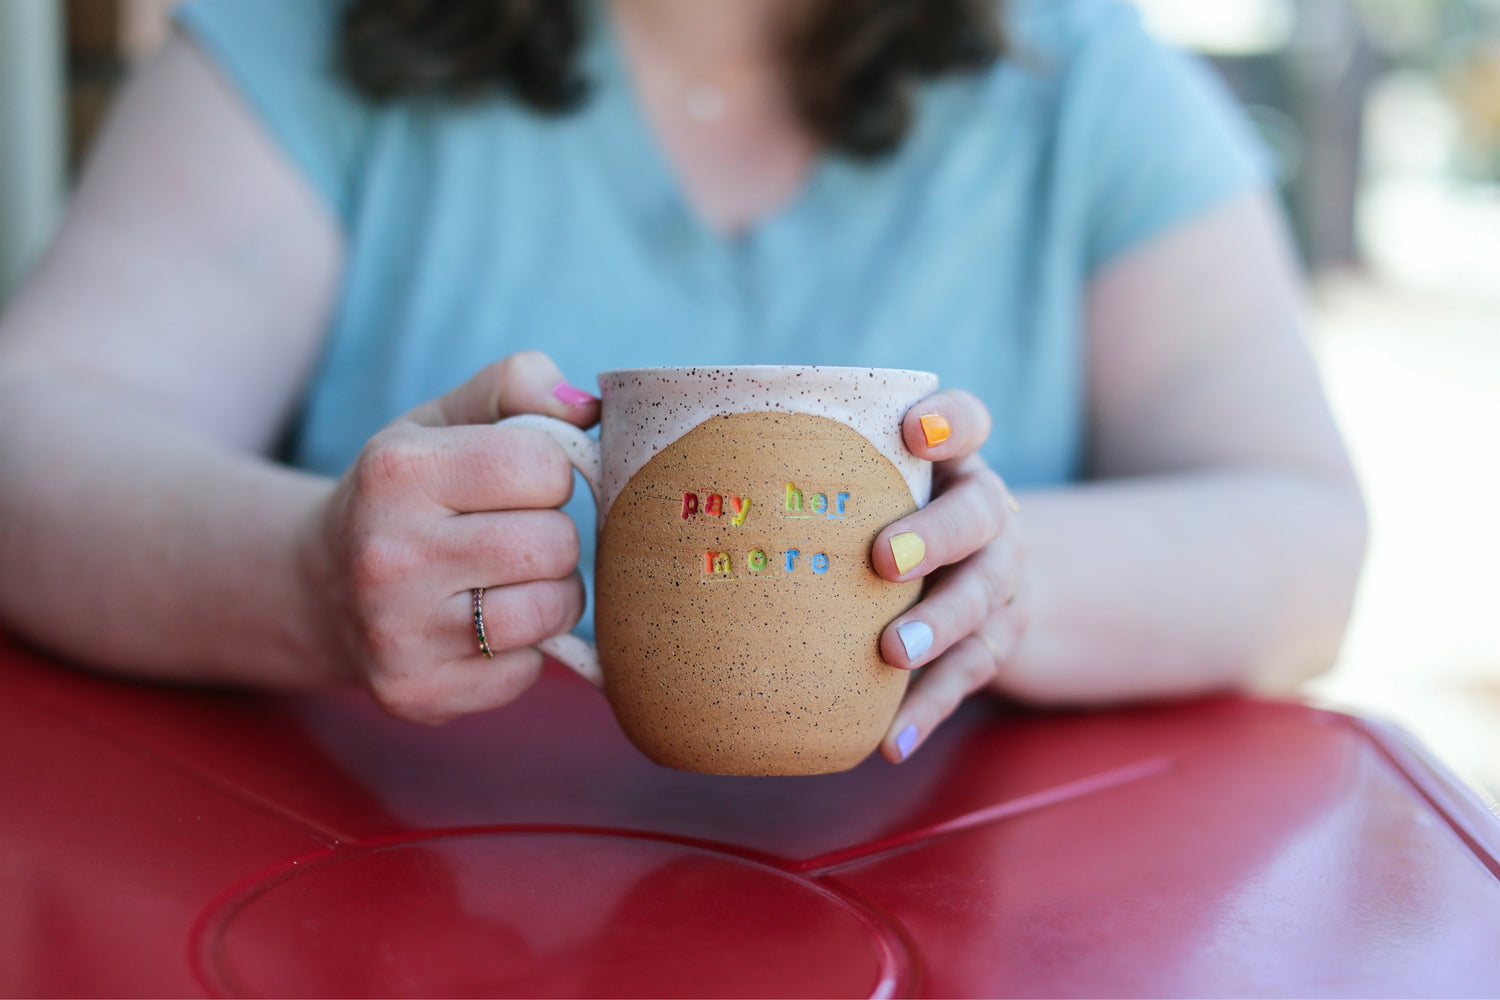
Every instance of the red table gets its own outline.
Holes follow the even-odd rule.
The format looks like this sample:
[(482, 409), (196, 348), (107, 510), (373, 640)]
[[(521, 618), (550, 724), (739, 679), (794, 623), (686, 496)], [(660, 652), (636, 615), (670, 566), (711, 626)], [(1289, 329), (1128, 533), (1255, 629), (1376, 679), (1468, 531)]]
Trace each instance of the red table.
[(166, 689), (93, 678), (0, 644), (0, 994), (475, 995), (740, 996), (987, 995), (1497, 995), (1500, 983), (1500, 822), (1392, 730), (1298, 704), (1229, 698), (1108, 713), (1022, 716), (976, 701), (900, 768), (875, 759), (847, 774), (809, 778), (726, 778), (673, 772), (648, 763), (626, 743), (598, 694), (559, 668), (511, 707), (432, 730), (387, 719), (362, 696), (284, 697)]

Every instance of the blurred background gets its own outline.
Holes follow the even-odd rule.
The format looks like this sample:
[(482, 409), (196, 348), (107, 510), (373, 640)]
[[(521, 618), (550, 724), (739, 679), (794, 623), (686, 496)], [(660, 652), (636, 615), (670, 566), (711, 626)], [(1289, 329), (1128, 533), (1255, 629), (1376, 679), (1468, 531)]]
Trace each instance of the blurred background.
[[(1209, 60), (1241, 101), (1275, 156), (1282, 191), (1309, 274), (1311, 327), (1333, 403), (1365, 482), (1372, 513), (1372, 548), (1353, 625), (1338, 668), (1309, 687), (1313, 698), (1398, 721), (1476, 788), (1500, 797), (1500, 0), (1135, 0), (1158, 35)], [(165, 36), (171, 0), (0, 0), (0, 304), (14, 288), (55, 227), (70, 182), (121, 78)]]
[(1138, 0), (1156, 33), (1211, 60), (1239, 96), (1278, 160), (1282, 190), (1309, 273), (1312, 330), (1331, 398), (1363, 479), (1371, 510), (1372, 544), (1354, 620), (1337, 669), (1311, 686), (1315, 697), (1402, 723), (1475, 787), (1500, 797), (1500, 2), (1493, 0)]

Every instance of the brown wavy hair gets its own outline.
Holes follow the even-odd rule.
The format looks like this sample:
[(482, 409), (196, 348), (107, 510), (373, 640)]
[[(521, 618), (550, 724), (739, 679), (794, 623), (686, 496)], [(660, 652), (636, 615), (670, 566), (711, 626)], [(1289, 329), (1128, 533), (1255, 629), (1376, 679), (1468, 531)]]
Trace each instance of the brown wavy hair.
[[(344, 10), (337, 45), (336, 64), (357, 90), (377, 103), (411, 96), (463, 101), (503, 93), (541, 114), (558, 115), (578, 108), (590, 90), (576, 63), (587, 27), (580, 0), (352, 0)], [(897, 149), (912, 123), (912, 86), (923, 79), (983, 69), (1005, 52), (999, 0), (808, 0), (806, 15), (787, 36), (783, 55), (796, 107), (806, 127), (827, 147), (862, 159)]]

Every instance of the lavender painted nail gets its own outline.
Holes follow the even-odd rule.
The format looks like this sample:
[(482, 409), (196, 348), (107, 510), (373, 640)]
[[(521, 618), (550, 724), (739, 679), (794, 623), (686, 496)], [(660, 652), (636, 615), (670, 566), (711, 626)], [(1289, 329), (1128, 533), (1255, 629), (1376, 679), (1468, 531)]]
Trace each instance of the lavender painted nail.
[(571, 407), (582, 407), (597, 401), (597, 397), (564, 381), (557, 384), (552, 390), (552, 395), (560, 401)]
[(913, 620), (898, 626), (897, 633), (903, 645), (909, 662), (915, 662), (931, 648), (934, 640), (934, 633), (930, 626), (919, 620)]
[(903, 761), (909, 756), (915, 745), (918, 735), (918, 731), (915, 725), (909, 725), (901, 730), (896, 739), (896, 745)]

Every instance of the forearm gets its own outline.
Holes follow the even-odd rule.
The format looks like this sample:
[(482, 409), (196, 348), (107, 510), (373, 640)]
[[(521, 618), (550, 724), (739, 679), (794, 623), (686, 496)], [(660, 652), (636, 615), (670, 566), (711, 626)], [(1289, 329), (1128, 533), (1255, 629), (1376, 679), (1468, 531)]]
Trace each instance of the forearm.
[(105, 388), (49, 375), (0, 377), (0, 627), (68, 658), (94, 667), (146, 676), (282, 687), (314, 687), (342, 681), (339, 665), (324, 653), (310, 599), (302, 540), (333, 484), (230, 449)]
[(1244, 469), (1096, 482), (1077, 489), (1024, 495), (1022, 515), (1028, 551), (1030, 627), (997, 683), (998, 690), (1042, 703), (1091, 703), (1177, 695), (1230, 687), (1284, 688), (1331, 665), (1343, 635), (1364, 550), (1365, 515), (1357, 487), (1346, 478), (1261, 469)]

